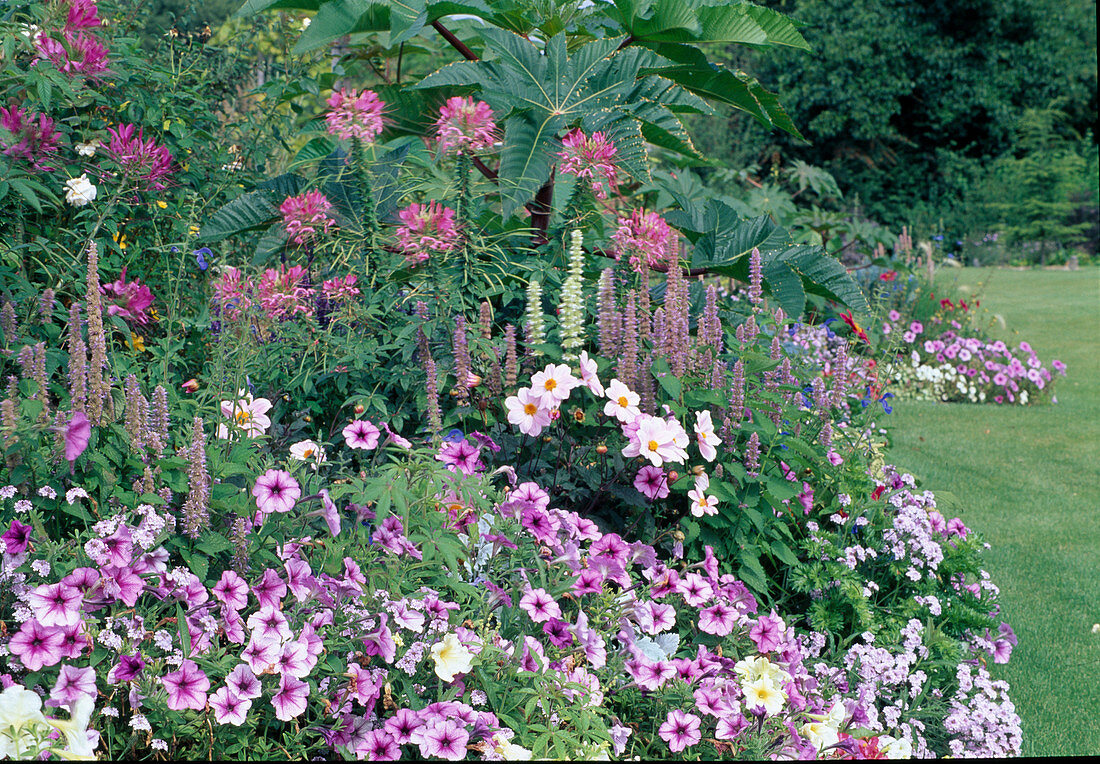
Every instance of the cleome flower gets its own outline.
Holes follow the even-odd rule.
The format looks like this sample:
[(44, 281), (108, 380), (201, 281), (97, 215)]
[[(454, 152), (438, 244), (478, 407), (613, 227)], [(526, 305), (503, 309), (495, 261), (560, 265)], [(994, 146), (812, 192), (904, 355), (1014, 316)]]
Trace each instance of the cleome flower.
[(454, 219), (455, 211), (432, 200), (428, 205), (413, 203), (397, 214), (403, 224), (397, 231), (398, 244), (408, 263), (414, 265), (428, 261), (433, 253), (450, 253), (458, 243), (460, 234)]
[(609, 191), (615, 190), (618, 179), (618, 173), (615, 161), (616, 149), (613, 142), (601, 132), (596, 132), (587, 137), (580, 128), (576, 128), (566, 135), (562, 142), (563, 150), (556, 155), (562, 160), (560, 167), (561, 172), (589, 182), (592, 192), (600, 199), (607, 199)]
[(365, 143), (372, 143), (383, 128), (382, 112), (385, 105), (372, 90), (361, 91), (342, 89), (334, 92), (327, 100), (330, 109), (325, 118), (329, 133), (346, 140), (357, 139)]
[(319, 227), (322, 233), (327, 233), (329, 229), (335, 225), (335, 221), (327, 214), (332, 205), (324, 194), (316, 190), (312, 190), (303, 194), (286, 198), (279, 208), (283, 216), (284, 226), (288, 236), (295, 244), (302, 245), (314, 239)]
[(161, 181), (171, 173), (172, 158), (167, 148), (156, 143), (155, 139), (144, 140), (143, 129), (131, 124), (121, 124), (116, 128), (108, 128), (111, 139), (106, 149), (106, 154), (119, 165), (124, 175), (158, 190), (164, 189), (165, 185)]
[(677, 255), (675, 232), (660, 215), (654, 212), (646, 212), (640, 209), (633, 211), (629, 217), (618, 217), (618, 227), (612, 237), (615, 246), (614, 253), (616, 259), (627, 257), (632, 269), (643, 275), (647, 269), (666, 270)]
[(483, 101), (475, 101), (469, 97), (456, 97), (449, 98), (440, 111), (440, 115), (436, 122), (436, 134), (439, 150), (443, 153), (476, 153), (490, 148), (496, 142), (496, 126), (491, 108)]

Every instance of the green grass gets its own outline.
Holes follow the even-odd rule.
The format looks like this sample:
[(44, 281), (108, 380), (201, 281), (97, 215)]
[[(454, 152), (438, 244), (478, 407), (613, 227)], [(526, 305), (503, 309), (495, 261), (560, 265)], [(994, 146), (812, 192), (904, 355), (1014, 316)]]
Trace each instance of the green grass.
[(1068, 364), (1068, 378), (1059, 378), (1055, 389), (1058, 404), (1026, 407), (900, 402), (890, 420), (893, 463), (923, 479), (923, 488), (953, 493), (960, 505), (950, 508), (992, 545), (985, 566), (1000, 589), (1004, 617), (1014, 628), (1020, 641), (1008, 665), (994, 667), (994, 676), (1010, 682), (1012, 698), (1023, 721), (1025, 756), (1100, 755), (1100, 634), (1090, 633), (1100, 619), (1100, 269), (1090, 268), (1079, 271), (1020, 271), (985, 269), (950, 270), (941, 277), (972, 286), (984, 283), (980, 293), (982, 308), (1003, 316), (1008, 328), (992, 332), (1006, 341), (1027, 340), (1047, 365), (1055, 357)]

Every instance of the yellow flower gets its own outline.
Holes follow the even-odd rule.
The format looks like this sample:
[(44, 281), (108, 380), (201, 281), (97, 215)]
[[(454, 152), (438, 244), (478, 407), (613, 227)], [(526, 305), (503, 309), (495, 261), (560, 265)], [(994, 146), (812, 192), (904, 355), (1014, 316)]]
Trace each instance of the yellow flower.
[(131, 347), (137, 352), (145, 352), (144, 337), (132, 332), (131, 335)]
[(199, 233), (200, 229), (198, 226), (192, 225), (190, 226), (189, 227), (189, 233), (192, 235), (196, 235)]
[(162, 200), (157, 200), (156, 203), (157, 206), (162, 209), (166, 209), (168, 205), (167, 204), (167, 203)]
[(436, 674), (444, 681), (449, 683), (453, 681), (456, 674), (469, 672), (472, 667), (473, 653), (461, 643), (455, 634), (450, 633), (440, 642), (432, 646), (431, 655), (436, 664), (435, 669)]
[(120, 249), (125, 250), (128, 245), (126, 241), (128, 235), (124, 234), (120, 236), (118, 232), (115, 232), (112, 237), (113, 241), (118, 245)]

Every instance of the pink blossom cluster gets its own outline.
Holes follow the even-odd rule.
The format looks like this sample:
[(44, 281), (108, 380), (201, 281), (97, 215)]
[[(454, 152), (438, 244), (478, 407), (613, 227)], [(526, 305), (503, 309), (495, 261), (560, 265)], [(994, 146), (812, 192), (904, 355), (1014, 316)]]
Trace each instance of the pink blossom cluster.
[(357, 276), (353, 274), (349, 274), (342, 278), (334, 278), (323, 281), (322, 286), (322, 292), (327, 300), (331, 303), (341, 303), (349, 301), (353, 297), (360, 294), (360, 290), (356, 287), (357, 280)]
[[(256, 283), (238, 268), (225, 266), (213, 284), (215, 306), (226, 319), (236, 320), (256, 305), (268, 319), (278, 321), (300, 316), (314, 316), (317, 289), (310, 285), (310, 275), (303, 266), (283, 266), (265, 269)], [(360, 292), (356, 285), (356, 276), (350, 274), (343, 277), (337, 277), (323, 282), (322, 292), (330, 302), (341, 302), (349, 300)]]
[(367, 144), (372, 143), (383, 128), (383, 119), (382, 114), (385, 103), (379, 99), (376, 93), (370, 90), (361, 91), (341, 89), (333, 92), (326, 101), (330, 108), (325, 118), (329, 133), (346, 140), (355, 139)]
[(658, 213), (636, 209), (627, 217), (619, 217), (617, 222), (618, 228), (612, 235), (616, 260), (626, 256), (633, 270), (643, 275), (650, 269), (665, 271), (674, 265), (678, 257), (676, 233)]
[(150, 308), (154, 299), (151, 290), (138, 279), (127, 282), (126, 277), (126, 267), (123, 268), (117, 280), (100, 286), (100, 291), (103, 296), (108, 315), (118, 315), (128, 322), (138, 326), (146, 326), (152, 319)]
[(472, 154), (484, 151), (492, 146), (497, 139), (495, 123), (493, 119), (493, 112), (487, 103), (467, 97), (454, 96), (448, 99), (440, 111), (440, 115), (436, 122), (436, 134), (439, 150), (443, 153), (459, 153), (464, 152)]
[(315, 290), (307, 285), (309, 281), (308, 274), (305, 268), (297, 265), (288, 267), (284, 265), (276, 269), (266, 269), (262, 275), (256, 293), (259, 304), (269, 319), (278, 320), (290, 318), (296, 315), (312, 316), (314, 312), (313, 297)]
[(139, 181), (154, 189), (165, 189), (165, 184), (161, 181), (172, 173), (172, 158), (167, 148), (157, 144), (154, 138), (144, 140), (143, 129), (131, 124), (121, 124), (116, 128), (107, 128), (111, 138), (106, 150), (107, 155), (117, 163), (128, 178)]
[(324, 194), (316, 190), (311, 190), (300, 195), (287, 197), (279, 208), (283, 218), (283, 223), (288, 236), (295, 244), (302, 245), (314, 239), (319, 229), (323, 235), (336, 223), (327, 213), (333, 208), (331, 203)]
[(54, 127), (54, 121), (44, 113), (31, 113), (13, 104), (4, 109), (0, 107), (0, 128), (10, 133), (10, 139), (0, 131), (0, 153), (29, 162), (37, 170), (48, 171), (54, 169), (46, 164), (53, 159), (58, 149), (58, 134)]
[(51, 61), (58, 70), (70, 75), (82, 75), (96, 80), (108, 71), (108, 49), (98, 35), (87, 31), (102, 26), (95, 0), (52, 0), (51, 8), (64, 14), (64, 19), (59, 29), (36, 33), (32, 40), (38, 59)]
[(451, 252), (459, 243), (461, 236), (455, 220), (455, 211), (432, 200), (427, 206), (414, 202), (397, 214), (402, 224), (397, 231), (398, 246), (411, 266), (429, 261), (433, 253), (444, 254)]
[(616, 148), (613, 142), (601, 132), (595, 132), (589, 137), (579, 127), (567, 134), (562, 140), (563, 150), (556, 155), (561, 159), (560, 169), (562, 173), (574, 176), (589, 183), (591, 189), (598, 199), (607, 199), (609, 192), (616, 188), (618, 181), (618, 170), (615, 163)]

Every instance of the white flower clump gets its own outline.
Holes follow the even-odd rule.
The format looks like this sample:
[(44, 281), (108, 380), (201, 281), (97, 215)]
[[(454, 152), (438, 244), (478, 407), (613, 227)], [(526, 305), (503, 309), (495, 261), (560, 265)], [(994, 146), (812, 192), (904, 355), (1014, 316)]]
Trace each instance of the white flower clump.
[(98, 191), (96, 186), (92, 184), (85, 173), (77, 178), (70, 179), (65, 182), (65, 197), (67, 202), (76, 207), (81, 207), (90, 203), (96, 199)]

